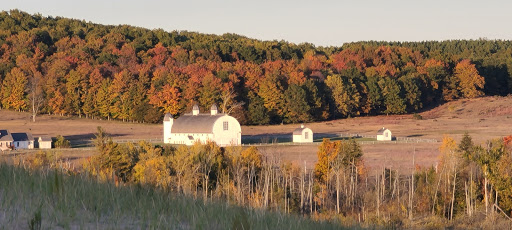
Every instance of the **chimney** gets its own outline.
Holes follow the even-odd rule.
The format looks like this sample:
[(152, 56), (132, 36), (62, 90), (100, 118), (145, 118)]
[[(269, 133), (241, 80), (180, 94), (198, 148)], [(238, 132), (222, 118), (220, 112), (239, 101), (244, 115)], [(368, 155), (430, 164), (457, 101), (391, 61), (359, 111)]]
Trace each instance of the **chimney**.
[(216, 103), (212, 104), (211, 109), (211, 115), (214, 116), (212, 115), (217, 115), (218, 114), (218, 110), (216, 104), (214, 104)]
[(192, 115), (198, 115), (199, 113), (199, 107), (196, 103), (193, 107), (192, 111)]

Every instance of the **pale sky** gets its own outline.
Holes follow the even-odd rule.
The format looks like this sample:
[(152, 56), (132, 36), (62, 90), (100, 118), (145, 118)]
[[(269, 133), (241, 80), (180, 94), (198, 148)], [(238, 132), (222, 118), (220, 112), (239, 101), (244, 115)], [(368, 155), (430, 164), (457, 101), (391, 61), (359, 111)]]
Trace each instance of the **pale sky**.
[(335, 0), (203, 0), (164, 1), (148, 0), (90, 0), (86, 1), (64, 0), (2, 0), (0, 10), (18, 9), (32, 14), (39, 13), (45, 16), (59, 16), (73, 18), (97, 23), (114, 25), (125, 24), (153, 29), (161, 28), (167, 31), (183, 30), (214, 34), (234, 33), (261, 40), (284, 40), (295, 43), (309, 42), (319, 46), (340, 46), (345, 42), (374, 40), (385, 41), (412, 41), (483, 38), (512, 40), (512, 29), (510, 25), (512, 21), (512, 0), (498, 0), (479, 1), (471, 0), (361, 0), (357, 1)]

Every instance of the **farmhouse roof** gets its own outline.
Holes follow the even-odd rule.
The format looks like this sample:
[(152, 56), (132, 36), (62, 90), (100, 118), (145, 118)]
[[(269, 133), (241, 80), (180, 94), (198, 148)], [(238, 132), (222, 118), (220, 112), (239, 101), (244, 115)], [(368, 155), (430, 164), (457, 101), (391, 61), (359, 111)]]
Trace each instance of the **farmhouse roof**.
[(32, 134), (28, 133), (12, 133), (12, 137), (16, 142), (21, 141), (32, 141), (34, 140)]
[(9, 132), (8, 130), (0, 130), (0, 141), (12, 141), (10, 142), (14, 141), (12, 136)]
[(377, 135), (383, 135), (385, 130), (389, 130), (387, 129), (383, 127), (384, 128), (379, 129), (377, 133)]
[(42, 136), (40, 137), (39, 138), (39, 142), (52, 142), (52, 141), (51, 137), (47, 136)]
[(173, 123), (171, 132), (174, 133), (213, 133), (213, 126), (216, 121), (221, 117), (225, 116), (225, 114), (209, 115), (211, 114), (199, 114), (197, 115), (185, 114), (176, 119)]

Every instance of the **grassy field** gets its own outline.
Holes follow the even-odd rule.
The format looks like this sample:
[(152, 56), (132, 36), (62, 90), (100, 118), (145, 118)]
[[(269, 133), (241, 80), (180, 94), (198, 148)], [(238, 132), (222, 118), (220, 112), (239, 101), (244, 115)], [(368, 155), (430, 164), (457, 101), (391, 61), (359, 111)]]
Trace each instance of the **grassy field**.
[(15, 166), (1, 162), (0, 167), (0, 229), (341, 229), (338, 224), (323, 222), (316, 222), (309, 219), (269, 211), (249, 209), (213, 201), (206, 202), (160, 190), (138, 186), (116, 186), (110, 183), (101, 183), (84, 175), (69, 176), (55, 171), (39, 171), (31, 172)]
[[(348, 134), (375, 135), (378, 129), (384, 127), (388, 128), (393, 132), (393, 136), (408, 138), (437, 139), (437, 143), (405, 143), (394, 144), (384, 143), (363, 145), (365, 165), (372, 169), (378, 169), (382, 167), (404, 170), (408, 170), (414, 167), (411, 157), (415, 156), (415, 165), (422, 167), (436, 166), (439, 145), (445, 133), (459, 140), (466, 131), (471, 135), (477, 144), (481, 144), (490, 139), (497, 138), (512, 134), (512, 127), (506, 124), (512, 123), (512, 97), (508, 97), (490, 97), (460, 100), (444, 104), (436, 108), (419, 113), (423, 119), (419, 120), (410, 115), (397, 115), (352, 118), (304, 124), (313, 130), (316, 140), (320, 141), (322, 137), (336, 137), (339, 133)], [(37, 122), (31, 122), (29, 114), (0, 110), (0, 129), (8, 129), (12, 132), (32, 132), (34, 136), (45, 135), (53, 136), (62, 135), (71, 140), (72, 144), (83, 144), (93, 138), (97, 126), (101, 126), (117, 140), (136, 139), (158, 139), (162, 137), (163, 127), (159, 124), (141, 124), (116, 121), (95, 120), (82, 118), (42, 115), (37, 118)], [(274, 142), (287, 142), (291, 140), (291, 133), (300, 125), (294, 124), (286, 125), (250, 126), (242, 126), (243, 143)], [(297, 146), (285, 146), (259, 147), (264, 153), (280, 157), (284, 160), (289, 160), (301, 165), (305, 164), (310, 168), (316, 161), (317, 145), (299, 145)], [(73, 159), (79, 158), (80, 154), (74, 154)], [(90, 156), (89, 152), (85, 151), (83, 156)]]

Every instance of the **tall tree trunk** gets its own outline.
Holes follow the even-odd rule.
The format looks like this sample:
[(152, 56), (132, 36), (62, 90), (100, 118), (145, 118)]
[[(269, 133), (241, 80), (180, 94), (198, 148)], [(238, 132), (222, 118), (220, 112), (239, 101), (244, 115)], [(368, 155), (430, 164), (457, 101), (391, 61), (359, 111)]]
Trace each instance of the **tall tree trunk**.
[(454, 176), (453, 183), (452, 198), (451, 207), (450, 216), (450, 220), (453, 220), (454, 202), (455, 200), (455, 196), (456, 180), (457, 172), (455, 168), (454, 170)]

